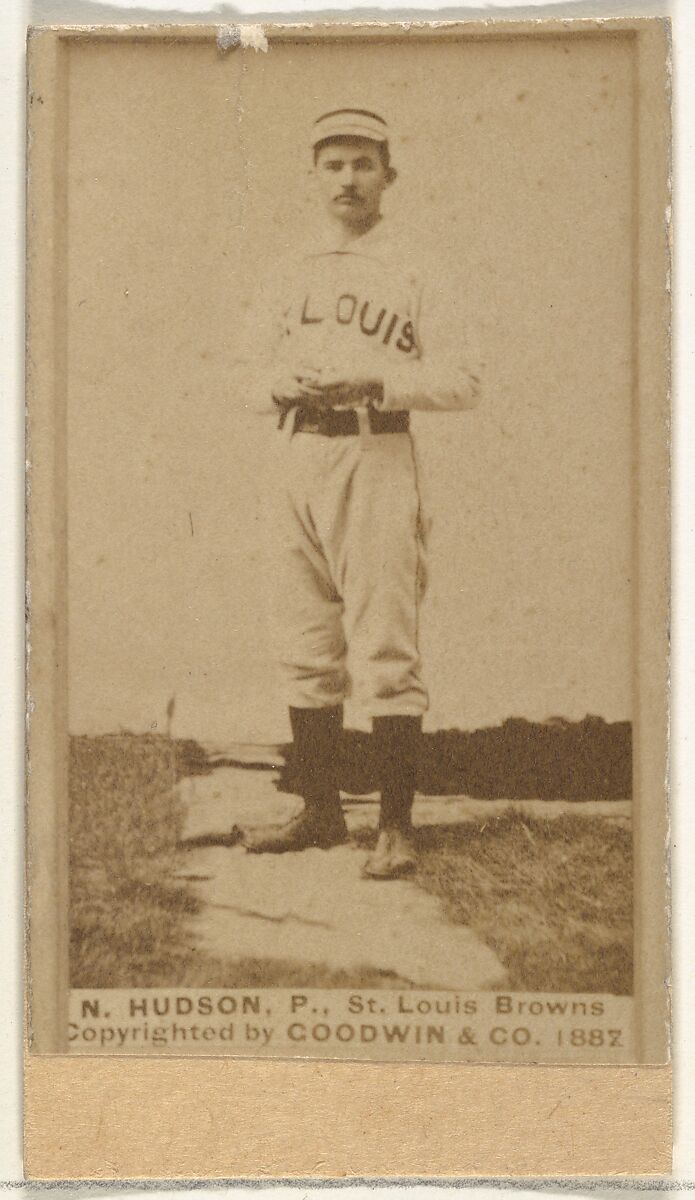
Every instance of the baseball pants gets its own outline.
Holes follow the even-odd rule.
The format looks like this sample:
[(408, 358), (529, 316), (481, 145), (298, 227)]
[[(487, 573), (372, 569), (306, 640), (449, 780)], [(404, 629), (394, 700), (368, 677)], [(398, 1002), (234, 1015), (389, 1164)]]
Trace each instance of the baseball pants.
[(410, 434), (362, 432), (358, 435), (329, 437), (300, 431), (283, 438), (279, 487), (275, 488), (273, 580), (281, 668), (287, 685), (287, 704), (300, 708), (335, 706), (350, 696), (366, 716), (420, 715), (427, 709), (427, 693), (422, 681), (418, 644), (418, 608), (424, 574), (416, 468)]

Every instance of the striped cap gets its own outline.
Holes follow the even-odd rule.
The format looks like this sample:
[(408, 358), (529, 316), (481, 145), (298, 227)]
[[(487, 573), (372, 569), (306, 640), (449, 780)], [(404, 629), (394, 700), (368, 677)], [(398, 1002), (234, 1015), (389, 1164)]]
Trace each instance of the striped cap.
[(376, 113), (358, 108), (344, 108), (323, 114), (314, 123), (312, 129), (312, 147), (323, 141), (339, 137), (363, 138), (380, 143), (386, 142), (389, 136), (387, 122)]

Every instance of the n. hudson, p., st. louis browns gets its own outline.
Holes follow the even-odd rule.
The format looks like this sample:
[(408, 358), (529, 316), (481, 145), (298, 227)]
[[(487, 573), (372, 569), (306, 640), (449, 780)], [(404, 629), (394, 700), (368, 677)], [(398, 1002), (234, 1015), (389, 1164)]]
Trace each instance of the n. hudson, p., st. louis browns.
[(345, 698), (351, 693), (371, 720), (381, 788), (378, 843), (363, 868), (369, 878), (395, 878), (417, 865), (411, 819), (423, 715), (428, 703), (418, 651), (418, 613), (423, 549), (416, 465), (409, 426), (410, 410), (455, 411), (471, 408), (478, 401), (479, 376), (456, 321), (442, 321), (432, 297), (405, 264), (402, 247), (381, 214), (382, 195), (397, 177), (390, 160), (387, 122), (375, 112), (345, 108), (320, 115), (312, 127), (313, 171), (325, 207), (326, 228), (276, 276), (269, 334), (254, 361), (262, 363), (255, 390), (278, 412), (283, 441), (282, 474), (275, 489), (273, 568), (282, 662), (294, 742), (294, 766), (305, 808), (284, 826), (245, 831), (244, 842), (250, 852), (271, 852), (333, 846), (348, 838), (338, 787), (337, 764)]

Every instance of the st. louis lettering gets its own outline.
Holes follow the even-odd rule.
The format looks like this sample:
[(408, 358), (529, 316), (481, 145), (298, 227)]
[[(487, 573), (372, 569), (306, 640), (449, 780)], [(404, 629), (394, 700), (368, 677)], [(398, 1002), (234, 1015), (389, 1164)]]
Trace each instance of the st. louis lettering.
[(336, 315), (338, 323), (347, 325), (351, 323), (355, 313), (357, 305), (357, 299), (354, 295), (348, 294), (344, 294), (339, 297), (337, 304)]
[(301, 313), (300, 324), (311, 325), (334, 319), (338, 325), (348, 326), (356, 322), (362, 334), (373, 339), (380, 335), (383, 346), (389, 345), (395, 333), (399, 333), (394, 343), (397, 349), (407, 354), (411, 353), (416, 345), (415, 331), (411, 320), (402, 321), (397, 312), (387, 317), (387, 310), (384, 306), (379, 308), (371, 301), (360, 302), (356, 295), (349, 293), (343, 293), (337, 299), (334, 310), (323, 310), (309, 295), (305, 298)]
[(388, 345), (399, 319), (397, 314), (394, 314), (391, 318), (388, 324), (383, 340), (383, 345)]
[(397, 348), (407, 353), (411, 351), (415, 344), (414, 331), (411, 321), (406, 321), (403, 327), (401, 336), (396, 343)]
[(370, 301), (363, 303), (360, 313), (360, 327), (363, 333), (369, 336), (375, 336), (379, 330), (387, 311), (383, 307), (379, 312), (376, 322), (369, 326), (368, 317), (370, 306)]
[(302, 312), (301, 321), (302, 325), (321, 323), (324, 318), (320, 316), (313, 317), (309, 315), (308, 309), (309, 307), (309, 296), (305, 300)]

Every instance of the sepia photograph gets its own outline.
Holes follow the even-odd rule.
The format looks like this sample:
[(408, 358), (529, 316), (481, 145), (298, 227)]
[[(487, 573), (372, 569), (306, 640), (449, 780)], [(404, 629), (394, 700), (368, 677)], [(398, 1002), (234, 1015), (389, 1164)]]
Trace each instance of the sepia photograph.
[[(35, 1050), (80, 1054), (203, 1054), (382, 1061), (612, 1064), (666, 1061), (666, 819), (668, 295), (666, 23), (574, 21), (521, 30), (397, 27), (224, 27), (165, 36), (147, 30), (35, 31), (30, 36), (29, 296), (30, 842), (32, 1029)], [(54, 272), (49, 296), (42, 257), (49, 222)]]

